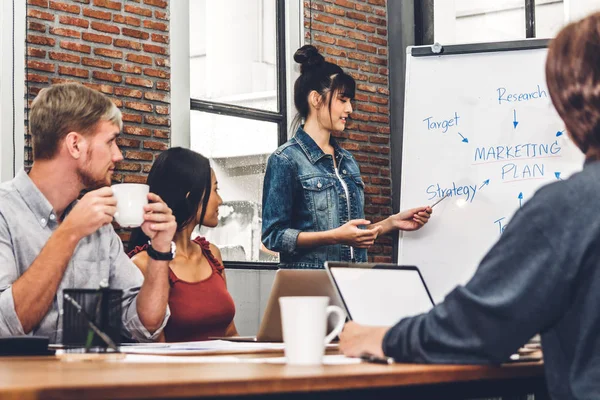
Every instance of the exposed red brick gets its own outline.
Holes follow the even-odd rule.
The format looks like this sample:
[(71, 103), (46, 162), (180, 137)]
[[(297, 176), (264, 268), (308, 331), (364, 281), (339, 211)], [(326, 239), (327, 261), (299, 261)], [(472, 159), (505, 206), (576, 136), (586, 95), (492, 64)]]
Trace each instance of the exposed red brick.
[(109, 69), (112, 67), (112, 63), (99, 59), (95, 59), (86, 57), (82, 57), (82, 64), (88, 66)]
[(37, 61), (35, 60), (28, 60), (27, 64), (28, 68), (35, 70), (49, 72), (54, 72), (55, 70), (55, 65), (51, 63)]
[(55, 39), (51, 38), (34, 35), (28, 35), (27, 38), (27, 42), (30, 43), (47, 46), (54, 46), (56, 42)]
[(110, 36), (102, 35), (95, 34), (87, 32), (84, 32), (82, 35), (83, 40), (98, 43), (106, 44), (110, 44), (112, 43), (112, 39)]
[(35, 74), (29, 73), (27, 76), (27, 81), (32, 82), (43, 83), (47, 83), (49, 82), (49, 78), (46, 76)]
[[(137, 98), (142, 98), (142, 92), (141, 90), (125, 88), (123, 87), (118, 87), (116, 88), (115, 89), (115, 94), (119, 96), (123, 96)], [(141, 117), (139, 117), (139, 122), (141, 122)]]
[(358, 11), (369, 13), (373, 13), (374, 11), (373, 7), (370, 6), (357, 3), (354, 8)]
[(343, 16), (345, 13), (346, 12), (342, 9), (335, 7), (329, 6), (325, 6), (324, 9), (324, 11), (330, 14), (336, 15), (339, 16)]
[(88, 17), (110, 21), (111, 19), (111, 15), (113, 15), (109, 12), (87, 8), (83, 8), (83, 15)]
[(336, 18), (335, 21), (336, 25), (340, 25), (346, 27), (354, 29), (357, 25), (355, 22), (341, 18)]
[(130, 85), (152, 88), (154, 83), (150, 80), (141, 78), (126, 76), (125, 78), (125, 82)]
[(157, 22), (150, 20), (144, 20), (143, 23), (144, 27), (148, 29), (163, 31), (168, 31), (168, 25), (162, 22)]
[[(115, 164), (115, 169), (119, 171), (138, 172), (141, 170), (141, 164), (121, 161)], [(126, 127), (124, 125), (124, 132)]]
[(168, 148), (167, 143), (154, 141), (144, 140), (144, 141), (143, 145), (144, 149), (158, 150), (162, 151), (167, 149)]
[(155, 9), (154, 16), (155, 14), (155, 18), (163, 20), (169, 20), (168, 14), (167, 13), (156, 10)]
[(140, 75), (142, 72), (142, 68), (139, 66), (127, 64), (114, 64), (114, 69), (115, 71), (127, 73)]
[(123, 52), (118, 50), (114, 50), (106, 48), (95, 48), (94, 50), (94, 54), (106, 57), (118, 59), (122, 59), (123, 55)]
[(357, 45), (357, 49), (364, 52), (373, 53), (377, 53), (377, 49), (375, 46), (367, 45), (369, 44), (358, 43)]
[(89, 45), (85, 45), (66, 41), (61, 41), (60, 43), (60, 47), (67, 50), (76, 51), (78, 52), (90, 54), (91, 52), (91, 48)]
[(122, 82), (122, 76), (120, 75), (99, 71), (93, 71), (93, 75), (94, 79), (102, 80), (111, 82), (118, 83)]
[(159, 114), (164, 115), (168, 115), (170, 114), (170, 110), (169, 106), (165, 106), (157, 105), (155, 107), (155, 111)]
[(69, 4), (62, 2), (54, 1), (50, 1), (48, 6), (52, 9), (56, 10), (70, 13), (75, 14), (79, 14), (81, 8), (77, 5)]
[(46, 51), (41, 49), (27, 47), (27, 55), (31, 57), (41, 58), (45, 58), (47, 53)]
[(162, 130), (157, 129), (153, 130), (153, 136), (157, 138), (161, 138), (168, 139), (169, 137), (169, 131), (165, 130)]
[(147, 176), (143, 175), (125, 175), (123, 181), (125, 183), (139, 183), (143, 184), (147, 183)]
[(115, 34), (119, 34), (120, 33), (120, 29), (116, 26), (96, 21), (92, 21), (91, 24), (91, 28), (98, 31)]
[(346, 13), (346, 17), (352, 19), (363, 21), (367, 21), (367, 18), (365, 14), (354, 12), (349, 11), (347, 12)]
[(164, 79), (170, 79), (170, 73), (165, 71), (149, 68), (144, 68), (144, 70), (143, 71), (145, 75), (159, 78)]
[(96, 6), (110, 9), (114, 10), (121, 11), (122, 7), (122, 3), (121, 2), (106, 0), (94, 0), (93, 3)]
[(142, 123), (142, 116), (138, 114), (129, 114), (124, 112), (123, 114), (122, 112), (122, 118), (124, 122), (134, 122), (140, 124)]
[(166, 81), (160, 81), (156, 83), (156, 88), (159, 90), (170, 91), (170, 82)]
[(152, 17), (152, 10), (149, 9), (125, 4), (124, 9), (126, 12), (135, 14), (147, 17)]
[(29, 21), (28, 24), (28, 29), (31, 30), (41, 32), (46, 32), (47, 26), (44, 24), (31, 21)]
[(335, 18), (327, 15), (317, 14), (313, 14), (313, 19), (326, 24), (332, 24), (335, 22)]
[(386, 26), (387, 25), (387, 21), (385, 19), (374, 17), (369, 17), (368, 20), (368, 22), (374, 24), (382, 26)]
[(143, 51), (163, 55), (167, 55), (168, 53), (168, 48), (155, 45), (147, 44), (143, 44)]
[(49, 2), (48, 4), (48, 0), (27, 0), (27, 4), (37, 6), (37, 7), (48, 8)]
[(171, 126), (170, 125), (170, 119), (166, 117), (158, 117), (150, 116), (146, 115), (145, 117), (144, 115), (144, 122), (148, 124), (155, 125)]
[(138, 18), (117, 14), (116, 13), (113, 17), (113, 21), (117, 23), (127, 24), (128, 25), (137, 27), (141, 26), (141, 20)]
[(152, 135), (152, 131), (150, 129), (137, 126), (124, 126), (123, 128), (123, 132), (127, 134), (139, 136), (148, 136), (148, 137)]
[(170, 67), (170, 60), (168, 59), (156, 57), (154, 58), (155, 64), (156, 66), (163, 67)]
[(140, 39), (146, 40), (150, 37), (149, 33), (142, 31), (129, 28), (122, 28), (121, 30), (123, 35)]
[(133, 54), (128, 54), (126, 57), (127, 60), (133, 62), (141, 64), (152, 65), (152, 58), (148, 56)]
[(136, 139), (132, 139), (120, 137), (118, 137), (116, 141), (118, 146), (120, 147), (139, 148), (140, 144), (141, 144), (141, 140)]
[(152, 33), (151, 36), (152, 41), (155, 42), (167, 44), (169, 43), (169, 36), (165, 35), (158, 34)]
[(59, 67), (58, 71), (60, 75), (65, 75), (74, 76), (82, 78), (88, 78), (89, 76), (89, 72), (88, 70), (72, 67), (63, 66), (59, 66)]
[(144, 98), (148, 100), (157, 101), (167, 103), (171, 102), (168, 94), (153, 92), (147, 92), (144, 94)]
[(151, 104), (138, 102), (126, 101), (124, 104), (125, 107), (131, 109), (139, 111), (147, 112), (151, 112), (153, 111), (153, 107)]
[(374, 33), (376, 32), (376, 28), (374, 26), (366, 24), (357, 24), (357, 29), (361, 30), (362, 31), (370, 33)]
[(84, 19), (68, 16), (60, 16), (59, 18), (59, 22), (64, 25), (69, 25), (76, 26), (87, 29), (89, 26), (89, 21)]
[(50, 30), (49, 30), (51, 34), (59, 36), (63, 36), (68, 37), (77, 38), (77, 39), (81, 37), (81, 33), (78, 31), (70, 29), (63, 28), (59, 28), (51, 27)]
[(113, 94), (114, 90), (112, 86), (104, 84), (100, 84), (85, 82), (83, 85), (106, 94)]
[(168, 5), (167, 1), (163, 0), (144, 0), (144, 4), (162, 8), (167, 8)]
[(140, 50), (142, 49), (142, 45), (138, 42), (121, 39), (114, 39), (113, 44), (114, 46), (123, 48), (127, 48), (135, 50)]
[(50, 13), (41, 11), (34, 9), (28, 9), (27, 11), (27, 15), (28, 17), (50, 21), (54, 21), (54, 15)]

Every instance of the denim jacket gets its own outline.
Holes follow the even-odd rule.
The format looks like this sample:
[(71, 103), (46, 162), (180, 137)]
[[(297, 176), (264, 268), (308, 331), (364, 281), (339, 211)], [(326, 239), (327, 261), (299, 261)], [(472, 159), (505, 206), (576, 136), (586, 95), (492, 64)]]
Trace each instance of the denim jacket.
[(367, 262), (367, 249), (352, 248), (346, 245), (319, 246), (314, 248), (297, 248), (297, 239), (300, 232), (313, 232), (330, 230), (338, 227), (353, 219), (364, 219), (364, 185), (357, 162), (349, 152), (341, 148), (333, 138), (329, 140), (333, 147), (338, 170), (336, 175), (332, 156), (324, 153), (310, 136), (300, 127), (293, 138), (277, 149), (269, 158), (264, 179), (263, 200), (262, 241), (267, 248), (280, 253), (281, 268), (323, 268), (324, 261), (351, 261), (353, 255), (355, 262)]

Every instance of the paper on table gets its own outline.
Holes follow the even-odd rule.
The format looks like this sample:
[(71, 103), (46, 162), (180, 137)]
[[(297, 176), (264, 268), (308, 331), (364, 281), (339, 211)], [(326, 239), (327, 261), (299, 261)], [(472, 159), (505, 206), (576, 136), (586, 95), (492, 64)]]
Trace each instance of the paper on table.
[[(353, 358), (347, 357), (343, 355), (325, 355), (323, 358), (323, 365), (340, 365), (357, 364), (361, 363), (361, 358)], [(286, 357), (268, 357), (266, 358), (261, 358), (243, 359), (242, 363), (243, 362), (256, 363), (281, 364), (286, 364)]]
[(181, 354), (198, 353), (229, 352), (275, 350), (284, 350), (284, 343), (267, 343), (245, 342), (233, 342), (222, 340), (210, 340), (208, 341), (184, 342), (157, 344), (153, 343), (149, 345), (142, 344), (123, 346), (120, 347), (120, 351), (129, 354)]
[(176, 357), (161, 355), (133, 354), (127, 354), (124, 359), (114, 361), (137, 363), (210, 363), (239, 363), (242, 359), (232, 356), (200, 356)]
[[(119, 360), (115, 359), (107, 360), (113, 362), (148, 363), (244, 363), (267, 364), (286, 364), (286, 357), (243, 358), (232, 356), (202, 356), (174, 357), (158, 355), (127, 354), (124, 358)], [(324, 365), (342, 365), (357, 364), (362, 361), (357, 358), (351, 358), (340, 355), (324, 355), (323, 362)]]

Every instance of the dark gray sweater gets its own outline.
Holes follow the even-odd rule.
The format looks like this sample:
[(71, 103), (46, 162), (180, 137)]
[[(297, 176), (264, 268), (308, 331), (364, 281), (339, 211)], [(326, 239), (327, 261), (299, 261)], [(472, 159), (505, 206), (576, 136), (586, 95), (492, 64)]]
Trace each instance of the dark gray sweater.
[(600, 399), (600, 161), (585, 164), (583, 171), (566, 180), (545, 186), (516, 213), (499, 240), (482, 261), (472, 279), (464, 286), (457, 287), (438, 305), (426, 314), (402, 320), (386, 334), (383, 344), (384, 353), (398, 361), (428, 363), (499, 363), (507, 361), (510, 355), (537, 333), (541, 333), (546, 376), (551, 396), (556, 399)]

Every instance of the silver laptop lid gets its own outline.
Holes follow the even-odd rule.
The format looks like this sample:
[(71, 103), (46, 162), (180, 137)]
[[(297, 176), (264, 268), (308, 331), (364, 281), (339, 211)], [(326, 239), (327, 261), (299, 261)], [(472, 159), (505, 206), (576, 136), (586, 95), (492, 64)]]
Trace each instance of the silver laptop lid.
[(403, 318), (420, 314), (429, 311), (434, 305), (433, 300), (418, 268), (414, 266), (400, 266), (392, 264), (353, 263), (337, 262), (326, 262), (325, 267), (332, 282), (335, 286), (349, 318), (361, 324), (373, 326), (390, 326), (395, 324)]

